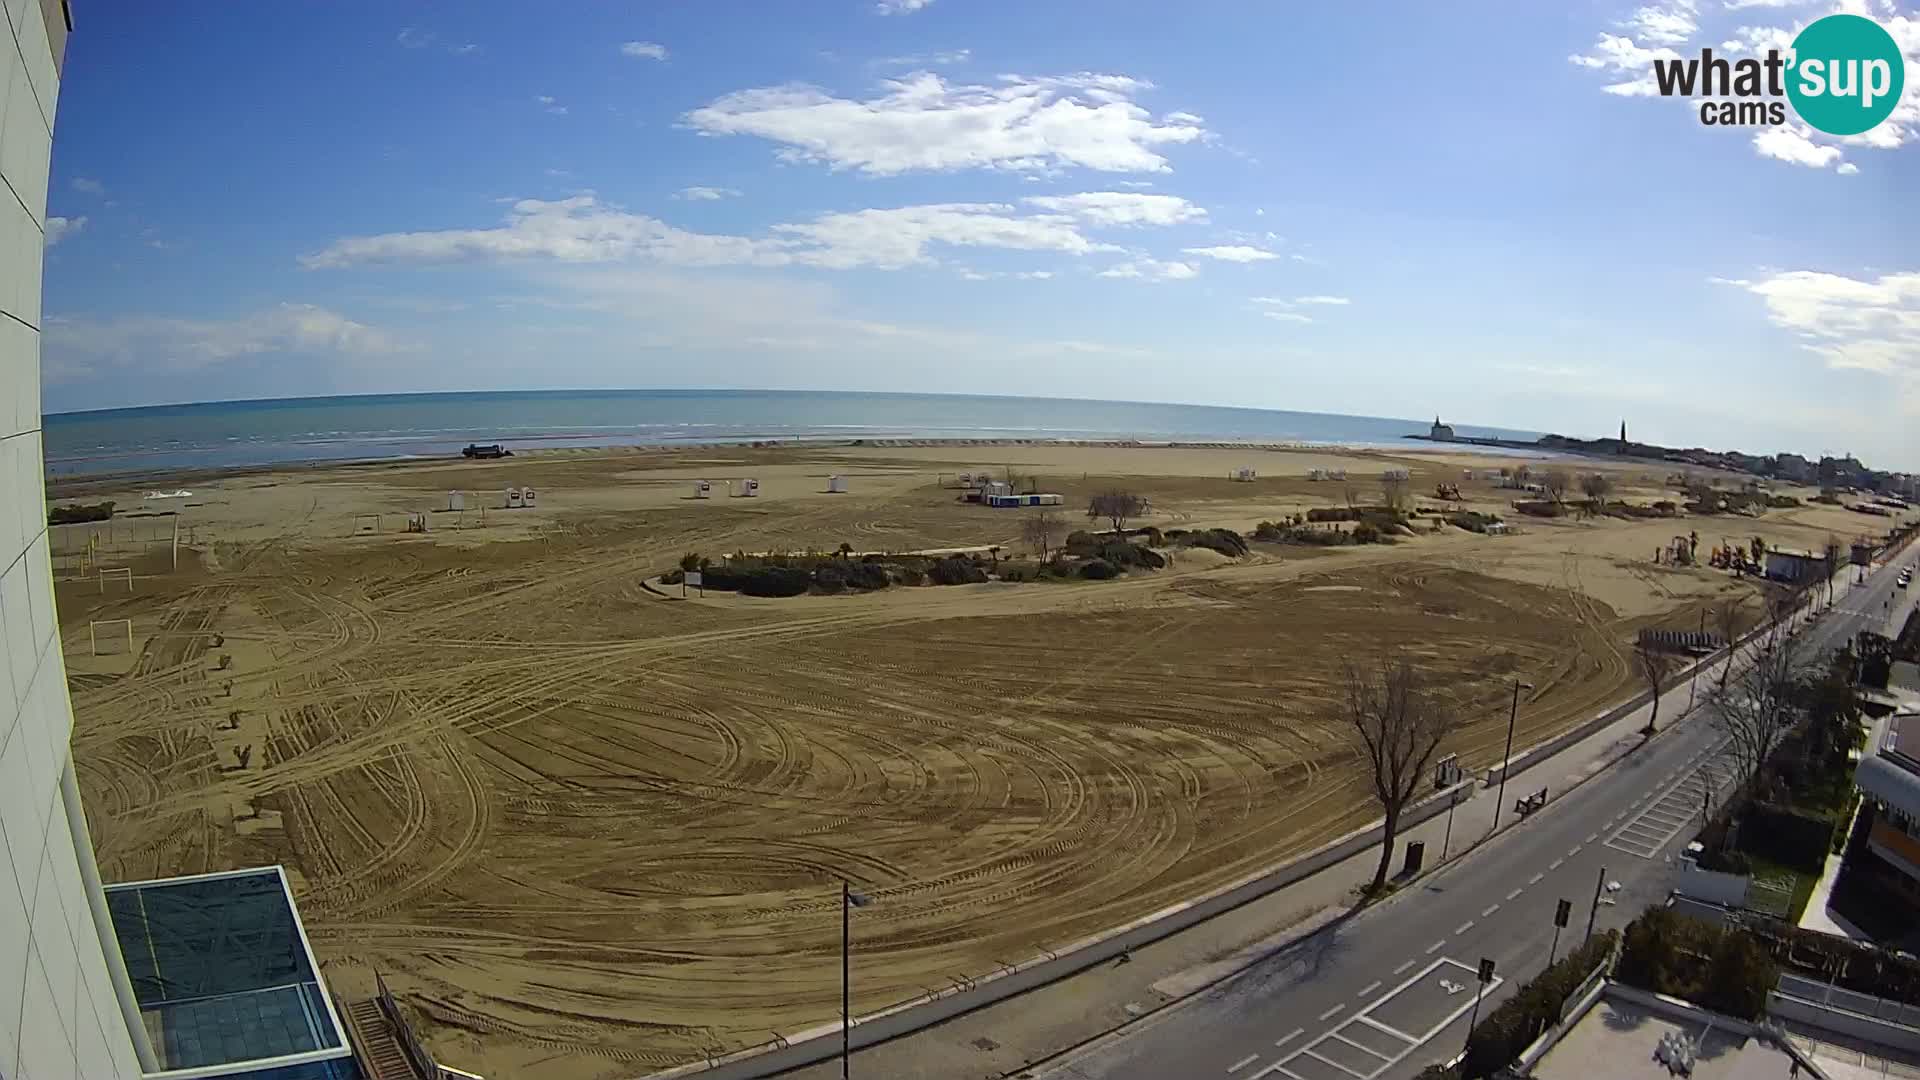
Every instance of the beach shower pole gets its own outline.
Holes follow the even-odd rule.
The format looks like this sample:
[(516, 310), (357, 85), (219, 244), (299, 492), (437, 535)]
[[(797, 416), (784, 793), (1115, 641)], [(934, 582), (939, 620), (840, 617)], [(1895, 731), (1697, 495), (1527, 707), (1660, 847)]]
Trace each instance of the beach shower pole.
[(841, 1066), (842, 1080), (847, 1080), (849, 1073), (850, 1043), (850, 914), (853, 907), (865, 907), (872, 902), (866, 895), (851, 890), (848, 882), (842, 878), (842, 991), (843, 1020)]

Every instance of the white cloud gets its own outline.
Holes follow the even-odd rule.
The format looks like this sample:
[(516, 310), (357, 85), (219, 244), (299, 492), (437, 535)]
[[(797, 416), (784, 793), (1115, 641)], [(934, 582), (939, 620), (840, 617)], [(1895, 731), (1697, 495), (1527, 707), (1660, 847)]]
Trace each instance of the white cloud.
[(230, 320), (192, 319), (145, 316), (118, 316), (102, 319), (48, 318), (46, 329), (50, 377), (71, 378), (97, 373), (101, 368), (137, 368), (143, 371), (193, 371), (241, 358), (269, 354), (296, 354), (304, 356), (385, 357), (418, 351), (417, 346), (316, 305), (290, 303)]
[(1670, 48), (1662, 47), (1649, 49), (1626, 37), (1601, 33), (1593, 50), (1586, 54), (1575, 54), (1569, 57), (1570, 62), (1588, 68), (1607, 71), (1613, 74), (1631, 74), (1633, 78), (1602, 87), (1605, 92), (1620, 96), (1654, 96), (1658, 91), (1651, 71), (1655, 60), (1679, 59), (1679, 54)]
[(567, 107), (558, 103), (554, 97), (547, 95), (539, 95), (534, 98), (535, 102), (543, 107), (544, 111), (554, 115), (566, 115), (568, 111)]
[(622, 44), (619, 50), (621, 55), (634, 58), (647, 59), (658, 61), (664, 61), (668, 59), (669, 53), (666, 47), (657, 43), (644, 41), (629, 41)]
[(1057, 275), (1052, 271), (1017, 271), (1013, 272), (993, 271), (980, 271), (966, 269), (961, 271), (960, 275), (964, 280), (979, 281), (1002, 279), (1025, 280), (1049, 280)]
[(742, 192), (734, 188), (703, 186), (689, 186), (679, 190), (673, 197), (688, 201), (714, 201), (741, 196)]
[(893, 269), (933, 262), (930, 249), (939, 246), (1063, 252), (1075, 255), (1120, 249), (1087, 239), (1070, 218), (1058, 215), (1020, 215), (1007, 204), (932, 204), (825, 214), (806, 222), (775, 225), (765, 237), (696, 233), (600, 203), (593, 195), (582, 195), (560, 200), (521, 200), (512, 206), (504, 223), (494, 228), (444, 230), (343, 238), (299, 260), (308, 269), (330, 269), (369, 264), (433, 264), (534, 259), (573, 263), (643, 260), (683, 266), (762, 265), (808, 265), (834, 269), (865, 267)]
[(1155, 186), (1152, 181), (1131, 180), (1120, 180), (1114, 182), (1116, 186), (1125, 187), (1135, 189), (1144, 189), (1151, 188)]
[(1823, 358), (1829, 367), (1870, 371), (1896, 377), (1903, 382), (1910, 403), (1920, 403), (1920, 397), (1913, 396), (1920, 387), (1920, 272), (1887, 274), (1871, 279), (1804, 270), (1782, 272), (1739, 284), (1765, 301), (1770, 323), (1801, 336), (1804, 348)]
[(1849, 162), (1842, 162), (1836, 169), (1836, 173), (1840, 175), (1856, 175), (1859, 171), (1857, 165)]
[(48, 216), (45, 222), (44, 242), (46, 247), (52, 247), (68, 236), (78, 233), (86, 227), (88, 220), (85, 216), (72, 217)]
[(1343, 306), (1351, 304), (1351, 300), (1347, 297), (1328, 295), (1309, 295), (1296, 298), (1295, 302), (1300, 304), (1317, 305), (1332, 305)]
[(1800, 5), (1810, 2), (1810, 0), (1725, 0), (1724, 6), (1726, 10), (1739, 10), (1753, 8), (1781, 8)]
[(105, 190), (104, 186), (100, 181), (85, 177), (76, 177), (71, 182), (71, 186), (75, 191), (98, 196), (104, 194)]
[(949, 84), (936, 74), (924, 72), (883, 83), (880, 95), (862, 100), (837, 97), (810, 85), (790, 85), (733, 92), (685, 115), (686, 124), (707, 135), (754, 135), (783, 145), (780, 157), (880, 175), (979, 168), (1029, 171), (1079, 167), (1111, 172), (1170, 172), (1170, 167), (1158, 148), (1201, 140), (1207, 131), (1196, 123), (1156, 122), (1132, 99), (1151, 85), (1125, 76), (1086, 73), (1055, 77), (1003, 76), (996, 85)]
[(971, 57), (971, 49), (962, 48), (958, 49), (880, 58), (870, 62), (869, 67), (880, 68), (884, 67), (922, 69), (930, 67), (958, 65), (968, 62)]
[(1149, 258), (1142, 258), (1116, 265), (1100, 272), (1098, 276), (1105, 278), (1151, 280), (1184, 280), (1197, 276), (1198, 270), (1187, 262), (1165, 262)]
[(885, 15), (910, 14), (918, 11), (928, 6), (933, 0), (878, 0), (875, 6), (875, 10), (878, 14)]
[(411, 27), (401, 29), (396, 36), (396, 43), (407, 49), (424, 49), (433, 48), (455, 55), (474, 55), (481, 51), (481, 47), (474, 43), (444, 42), (435, 33)]
[(1817, 144), (1811, 141), (1812, 128), (1796, 123), (1764, 128), (1754, 135), (1752, 143), (1758, 153), (1762, 156), (1808, 167), (1823, 168), (1833, 164), (1842, 157), (1842, 151), (1837, 147)]
[(1276, 311), (1268, 310), (1261, 313), (1266, 317), (1278, 321), (1307, 324), (1313, 322), (1312, 318), (1306, 315), (1288, 311)]
[(1202, 126), (1205, 122), (1201, 116), (1187, 111), (1175, 111), (1166, 114), (1163, 119), (1167, 122)]
[(1660, 45), (1671, 45), (1685, 43), (1697, 28), (1692, 3), (1683, 1), (1666, 6), (1644, 6), (1634, 11), (1620, 24), (1642, 40)]
[(1273, 260), (1280, 258), (1278, 254), (1263, 249), (1245, 245), (1220, 245), (1220, 246), (1184, 248), (1183, 253), (1222, 261), (1244, 263)]
[(1125, 226), (1132, 225), (1165, 226), (1206, 221), (1207, 210), (1179, 196), (1122, 192), (1087, 192), (1072, 195), (1030, 197), (1023, 200), (1025, 204), (1078, 217), (1096, 226)]

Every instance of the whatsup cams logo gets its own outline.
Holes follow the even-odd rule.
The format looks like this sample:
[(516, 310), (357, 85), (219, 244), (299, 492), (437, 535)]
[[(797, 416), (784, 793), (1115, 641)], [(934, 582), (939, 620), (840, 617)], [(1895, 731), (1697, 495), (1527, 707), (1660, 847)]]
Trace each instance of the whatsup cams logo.
[(1662, 97), (1705, 97), (1698, 108), (1701, 123), (1711, 126), (1756, 126), (1785, 124), (1787, 103), (1804, 123), (1829, 135), (1844, 136), (1865, 133), (1889, 117), (1904, 91), (1905, 62), (1894, 38), (1876, 22), (1857, 15), (1837, 14), (1819, 19), (1802, 30), (1786, 53), (1771, 48), (1761, 56), (1727, 60), (1705, 47), (1697, 58), (1665, 58), (1654, 61), (1655, 82)]

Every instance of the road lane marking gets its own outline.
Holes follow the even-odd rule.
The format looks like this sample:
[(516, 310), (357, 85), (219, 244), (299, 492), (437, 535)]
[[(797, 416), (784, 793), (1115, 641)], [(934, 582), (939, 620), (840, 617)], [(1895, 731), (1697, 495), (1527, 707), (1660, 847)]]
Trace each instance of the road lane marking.
[(1436, 952), (1445, 947), (1446, 943), (1443, 939), (1434, 943), (1425, 950), (1425, 955), (1431, 955)]
[(1529, 886), (1537, 884), (1543, 879), (1544, 875), (1545, 874), (1537, 873), (1529, 879), (1528, 884)]
[(1522, 888), (1516, 888), (1505, 896), (1506, 901), (1510, 902), (1516, 899), (1525, 890)]
[(1319, 1015), (1318, 1020), (1325, 1021), (1338, 1014), (1345, 1008), (1344, 1004), (1336, 1004), (1328, 1010)]
[(1586, 838), (1585, 843), (1592, 844), (1598, 839), (1599, 833), (1595, 833), (1591, 834)]
[(1382, 984), (1380, 980), (1376, 980), (1363, 988), (1356, 993), (1356, 997), (1364, 998), (1379, 988)]
[(1489, 917), (1500, 909), (1500, 905), (1496, 903), (1489, 906), (1480, 914), (1482, 918)]
[(1280, 1039), (1275, 1041), (1274, 1045), (1276, 1048), (1283, 1046), (1294, 1039), (1304, 1034), (1304, 1028), (1296, 1028), (1296, 1029)]
[(1565, 859), (1555, 859), (1549, 866), (1549, 871), (1554, 871), (1559, 869), (1564, 863)]
[(1454, 936), (1458, 936), (1463, 934), (1470, 930), (1475, 924), (1473, 920), (1469, 920), (1463, 924), (1454, 931)]
[(1417, 961), (1409, 960), (1404, 962), (1393, 970), (1391, 974), (1395, 976), (1399, 976), (1414, 965)]
[(1259, 1054), (1251, 1054), (1233, 1065), (1229, 1066), (1226, 1070), (1227, 1074), (1232, 1074), (1243, 1068), (1259, 1059)]
[(1567, 852), (1567, 858), (1576, 857), (1581, 850), (1581, 846), (1576, 845)]

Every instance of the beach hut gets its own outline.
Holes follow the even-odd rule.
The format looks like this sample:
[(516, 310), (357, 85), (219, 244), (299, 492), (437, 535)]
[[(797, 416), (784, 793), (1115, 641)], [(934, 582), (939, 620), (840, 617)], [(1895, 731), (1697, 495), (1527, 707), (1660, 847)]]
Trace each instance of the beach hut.
[(1313, 468), (1308, 471), (1307, 480), (1314, 482), (1319, 482), (1327, 479), (1327, 470), (1323, 468)]
[(1058, 506), (1064, 504), (1064, 495), (1055, 493), (1043, 493), (1035, 496), (1037, 501), (1036, 505), (1047, 506)]
[(982, 486), (983, 494), (988, 497), (1012, 495), (1011, 485), (1005, 482), (997, 481), (985, 481)]
[(506, 504), (507, 508), (519, 508), (524, 506), (522, 489), (515, 487), (510, 487), (505, 491)]
[(536, 505), (536, 491), (531, 487), (525, 487), (522, 492), (523, 506), (530, 509)]
[(465, 493), (462, 491), (448, 491), (448, 502), (447, 509), (450, 511), (463, 511), (465, 507)]
[(1253, 482), (1256, 478), (1256, 472), (1254, 468), (1244, 466), (1237, 469), (1232, 476), (1232, 479), (1238, 482)]
[(962, 472), (958, 474), (958, 484), (963, 487), (970, 487), (974, 485), (974, 474), (970, 472)]
[(848, 490), (848, 483), (847, 478), (843, 475), (833, 475), (828, 478), (827, 492), (832, 493), (846, 493)]
[(1326, 478), (1330, 480), (1339, 481), (1345, 481), (1347, 478), (1347, 472), (1344, 468), (1328, 470)]
[(692, 497), (696, 499), (710, 499), (712, 486), (710, 481), (702, 479), (693, 482), (693, 490)]
[(757, 496), (759, 485), (756, 478), (740, 478), (732, 482), (732, 496), (749, 498)]

